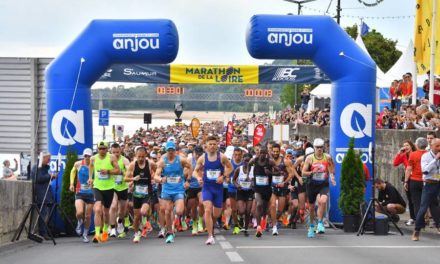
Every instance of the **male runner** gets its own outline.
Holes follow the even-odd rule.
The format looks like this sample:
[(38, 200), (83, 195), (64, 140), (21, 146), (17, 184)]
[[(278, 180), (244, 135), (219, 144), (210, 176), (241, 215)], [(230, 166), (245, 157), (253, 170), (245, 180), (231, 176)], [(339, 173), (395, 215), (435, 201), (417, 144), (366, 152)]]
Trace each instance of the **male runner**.
[[(115, 184), (113, 175), (118, 175), (120, 171), (116, 157), (108, 152), (108, 143), (104, 141), (100, 141), (98, 144), (98, 154), (97, 154), (91, 158), (89, 170), (89, 178), (88, 183), (93, 186), (93, 191), (95, 200), (94, 209), (93, 208), (94, 213), (95, 235), (93, 241), (95, 243), (106, 242), (108, 238), (109, 210), (113, 199), (114, 191), (114, 186)], [(101, 226), (103, 231), (101, 236)]]
[(328, 198), (329, 186), (329, 177), (334, 187), (336, 183), (334, 174), (335, 167), (331, 156), (323, 152), (324, 146), (324, 140), (320, 138), (316, 138), (313, 143), (314, 149), (314, 153), (306, 158), (301, 175), (309, 177), (308, 192), (308, 197), (310, 216), (310, 226), (308, 232), (308, 237), (311, 238), (315, 237), (314, 226), (315, 203), (318, 199), (318, 210), (317, 214), (318, 220), (318, 224), (317, 229), (318, 233), (325, 233), (325, 228), (323, 222), (324, 215), (326, 211), (326, 207)]
[[(187, 210), (189, 210), (190, 216), (193, 221), (192, 230), (192, 235), (196, 235), (199, 233), (203, 232), (203, 218), (202, 220), (203, 212), (203, 204), (201, 192), (202, 189), (199, 183), (196, 175), (196, 171), (193, 171), (193, 173), (189, 183), (189, 187), (187, 190)], [(197, 160), (203, 155), (204, 151), (201, 146), (195, 146), (193, 149), (193, 154), (188, 157), (188, 162), (192, 163), (192, 168), (196, 167)]]
[[(271, 202), (270, 208), (272, 224), (272, 235), (277, 236), (278, 234), (278, 230), (277, 223), (279, 218), (284, 211), (286, 203), (286, 197), (289, 193), (288, 184), (291, 180), (293, 176), (292, 161), (287, 159), (280, 155), (280, 151), (281, 149), (279, 144), (275, 143), (272, 148), (272, 157), (277, 168), (277, 173), (272, 176), (272, 194), (270, 204)], [(278, 209), (277, 206), (277, 199), (278, 201)]]
[[(230, 206), (231, 211), (229, 211), (231, 214), (226, 216), (226, 222), (229, 223), (229, 218), (232, 214), (232, 218), (234, 224), (233, 233), (231, 234), (235, 235), (240, 233), (241, 229), (239, 226), (238, 218), (237, 213), (237, 207), (236, 203), (237, 189), (235, 185), (231, 180), (228, 186), (228, 198), (227, 202)], [(236, 169), (242, 165), (243, 153), (242, 149), (237, 147), (236, 147), (233, 152), (233, 157), (232, 155), (231, 163), (233, 167), (233, 172), (231, 173), (234, 173)], [(226, 210), (225, 213), (226, 214)]]
[(126, 216), (127, 212), (128, 188), (128, 184), (124, 180), (126, 169), (130, 163), (128, 159), (121, 155), (122, 153), (121, 149), (119, 144), (115, 143), (111, 145), (111, 152), (117, 159), (120, 170), (120, 174), (114, 175), (115, 187), (114, 186), (115, 193), (110, 210), (110, 224), (111, 226), (110, 237), (116, 237), (116, 219), (117, 217), (117, 229), (118, 237), (123, 238), (126, 236), (126, 228), (124, 228), (123, 221)]
[(162, 157), (157, 166), (154, 180), (157, 182), (162, 184), (162, 190), (161, 197), (165, 202), (166, 206), (165, 211), (165, 219), (167, 230), (166, 243), (174, 243), (174, 233), (172, 228), (173, 220), (173, 209), (175, 208), (176, 217), (181, 217), (184, 212), (184, 199), (185, 193), (184, 184), (185, 180), (184, 173), (184, 167), (191, 171), (191, 164), (186, 161), (186, 159), (176, 155), (176, 147), (174, 141), (167, 141), (165, 148), (167, 153)]
[[(200, 184), (203, 184), (202, 191), (203, 204), (205, 212), (204, 213), (204, 219), (208, 234), (208, 238), (205, 245), (211, 245), (216, 243), (213, 236), (214, 232), (213, 227), (213, 218), (216, 219), (221, 215), (223, 199), (223, 182), (229, 182), (229, 177), (233, 169), (231, 163), (224, 154), (218, 152), (218, 141), (216, 136), (209, 136), (207, 139), (207, 152), (198, 159), (195, 170)], [(203, 179), (199, 176), (202, 171), (203, 173)]]
[(134, 222), (133, 224), (134, 232), (134, 236), (133, 243), (139, 243), (141, 238), (141, 232), (139, 231), (139, 227), (142, 217), (147, 215), (147, 213), (149, 210), (149, 202), (152, 195), (152, 181), (151, 172), (154, 168), (155, 164), (151, 162), (146, 159), (146, 149), (143, 147), (138, 147), (135, 152), (136, 156), (136, 160), (130, 163), (127, 170), (125, 177), (125, 182), (134, 182), (133, 191)]
[(251, 220), (251, 213), (254, 197), (254, 193), (252, 189), (253, 173), (253, 167), (249, 168), (248, 172), (248, 164), (252, 158), (251, 154), (246, 153), (243, 158), (243, 162), (241, 166), (234, 171), (233, 182), (237, 189), (237, 204), (238, 212), (241, 218), (244, 219), (243, 232), (246, 237), (249, 236), (248, 231), (249, 224)]
[[(84, 243), (88, 243), (89, 239), (87, 237), (91, 221), (91, 215), (93, 207), (94, 201), (93, 193), (91, 185), (88, 184), (90, 159), (93, 154), (92, 150), (90, 148), (86, 148), (83, 152), (84, 159), (75, 163), (71, 171), (70, 178), (70, 186), (69, 188), (72, 193), (76, 191), (75, 200), (76, 216), (78, 223), (76, 228), (76, 232), (78, 235), (82, 235)], [(74, 183), (76, 177), (76, 189)], [(84, 206), (85, 208), (85, 217), (84, 214)], [(82, 231), (83, 225), (84, 227), (84, 231)]]

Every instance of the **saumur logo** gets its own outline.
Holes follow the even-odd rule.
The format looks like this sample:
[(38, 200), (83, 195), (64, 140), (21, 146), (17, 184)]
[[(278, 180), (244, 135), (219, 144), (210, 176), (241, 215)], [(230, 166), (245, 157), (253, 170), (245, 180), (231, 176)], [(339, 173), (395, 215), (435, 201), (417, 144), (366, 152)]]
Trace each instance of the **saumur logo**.
[(362, 138), (366, 136), (371, 137), (372, 135), (372, 105), (370, 104), (365, 105), (360, 103), (353, 103), (346, 106), (341, 113), (340, 122), (341, 128), (345, 135), (349, 137)]
[(131, 50), (132, 52), (136, 52), (140, 49), (143, 50), (151, 48), (152, 49), (160, 49), (159, 37), (159, 33), (114, 33), (113, 36), (113, 45), (114, 49), (119, 50)]
[(292, 44), (306, 44), (308, 45), (313, 44), (313, 29), (309, 28), (268, 28), (269, 33), (267, 39), (270, 44), (283, 44), (288, 47), (292, 46)]
[[(83, 144), (85, 143), (84, 128), (84, 110), (79, 110), (75, 112), (71, 110), (64, 109), (59, 111), (53, 116), (51, 124), (51, 129), (52, 135), (55, 141), (59, 144), (64, 146), (73, 145), (77, 143)], [(69, 130), (69, 126), (62, 122), (64, 118), (73, 125), (75, 129), (73, 136)]]

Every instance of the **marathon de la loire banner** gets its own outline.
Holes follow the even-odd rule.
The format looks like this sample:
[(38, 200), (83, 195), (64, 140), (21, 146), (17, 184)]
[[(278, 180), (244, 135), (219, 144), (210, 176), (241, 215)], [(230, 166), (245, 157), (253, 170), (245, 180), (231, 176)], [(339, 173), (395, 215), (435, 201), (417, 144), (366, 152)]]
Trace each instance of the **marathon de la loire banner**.
[(132, 82), (155, 83), (166, 84), (170, 83), (189, 84), (248, 84), (271, 83), (304, 83), (311, 84), (330, 83), (330, 79), (317, 67), (313, 65), (308, 66), (300, 65), (274, 66), (266, 65), (264, 66), (252, 65), (183, 65), (174, 64), (168, 65), (126, 64), (114, 64), (100, 77), (99, 81), (108, 82)]

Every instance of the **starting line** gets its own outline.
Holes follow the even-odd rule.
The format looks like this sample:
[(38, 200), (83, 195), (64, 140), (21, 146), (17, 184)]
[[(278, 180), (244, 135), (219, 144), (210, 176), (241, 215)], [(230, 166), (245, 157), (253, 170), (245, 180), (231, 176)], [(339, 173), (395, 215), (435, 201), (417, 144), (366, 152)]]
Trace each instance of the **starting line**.
[(436, 246), (387, 246), (374, 245), (370, 246), (237, 246), (236, 249), (303, 249), (334, 248), (358, 248), (373, 249), (371, 248), (378, 249), (425, 249), (440, 248), (440, 245)]

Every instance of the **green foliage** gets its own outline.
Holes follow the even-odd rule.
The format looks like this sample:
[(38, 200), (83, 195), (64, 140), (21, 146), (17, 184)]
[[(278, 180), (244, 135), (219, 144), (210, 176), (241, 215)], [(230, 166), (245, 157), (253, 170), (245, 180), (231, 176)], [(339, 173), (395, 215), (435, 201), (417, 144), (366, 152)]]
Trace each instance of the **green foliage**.
[[(67, 153), (66, 160), (66, 164), (63, 173), (62, 178), (61, 195), (60, 206), (72, 223), (76, 224), (75, 198), (75, 194), (69, 191), (70, 181), (70, 174), (75, 162), (77, 161), (78, 157), (76, 152), (73, 148), (69, 147)], [(64, 220), (65, 223), (68, 221), (65, 218)], [(65, 225), (67, 227), (66, 223)]]
[[(395, 63), (401, 56), (402, 52), (396, 49), (397, 41), (386, 38), (380, 33), (373, 29), (362, 38), (367, 49), (372, 58), (383, 72), (387, 72)], [(356, 24), (352, 26), (345, 28), (346, 32), (354, 39), (356, 39), (358, 32), (358, 27)]]
[(340, 183), (341, 187), (339, 200), (338, 200), (340, 209), (341, 209), (344, 215), (358, 215), (360, 212), (360, 206), (364, 201), (364, 194), (365, 182), (364, 184), (365, 177), (362, 162), (358, 153), (357, 155), (354, 150), (354, 138), (351, 138), (350, 140), (348, 152), (346, 154), (342, 162), (341, 170)]
[(282, 107), (287, 107), (287, 105), (289, 105), (293, 107), (296, 103), (296, 105), (300, 105), (301, 103), (301, 94), (302, 92), (306, 87), (310, 89), (308, 90), (311, 91), (318, 85), (298, 84), (286, 84), (288, 85), (284, 85), (283, 90), (282, 88), (280, 99)]

